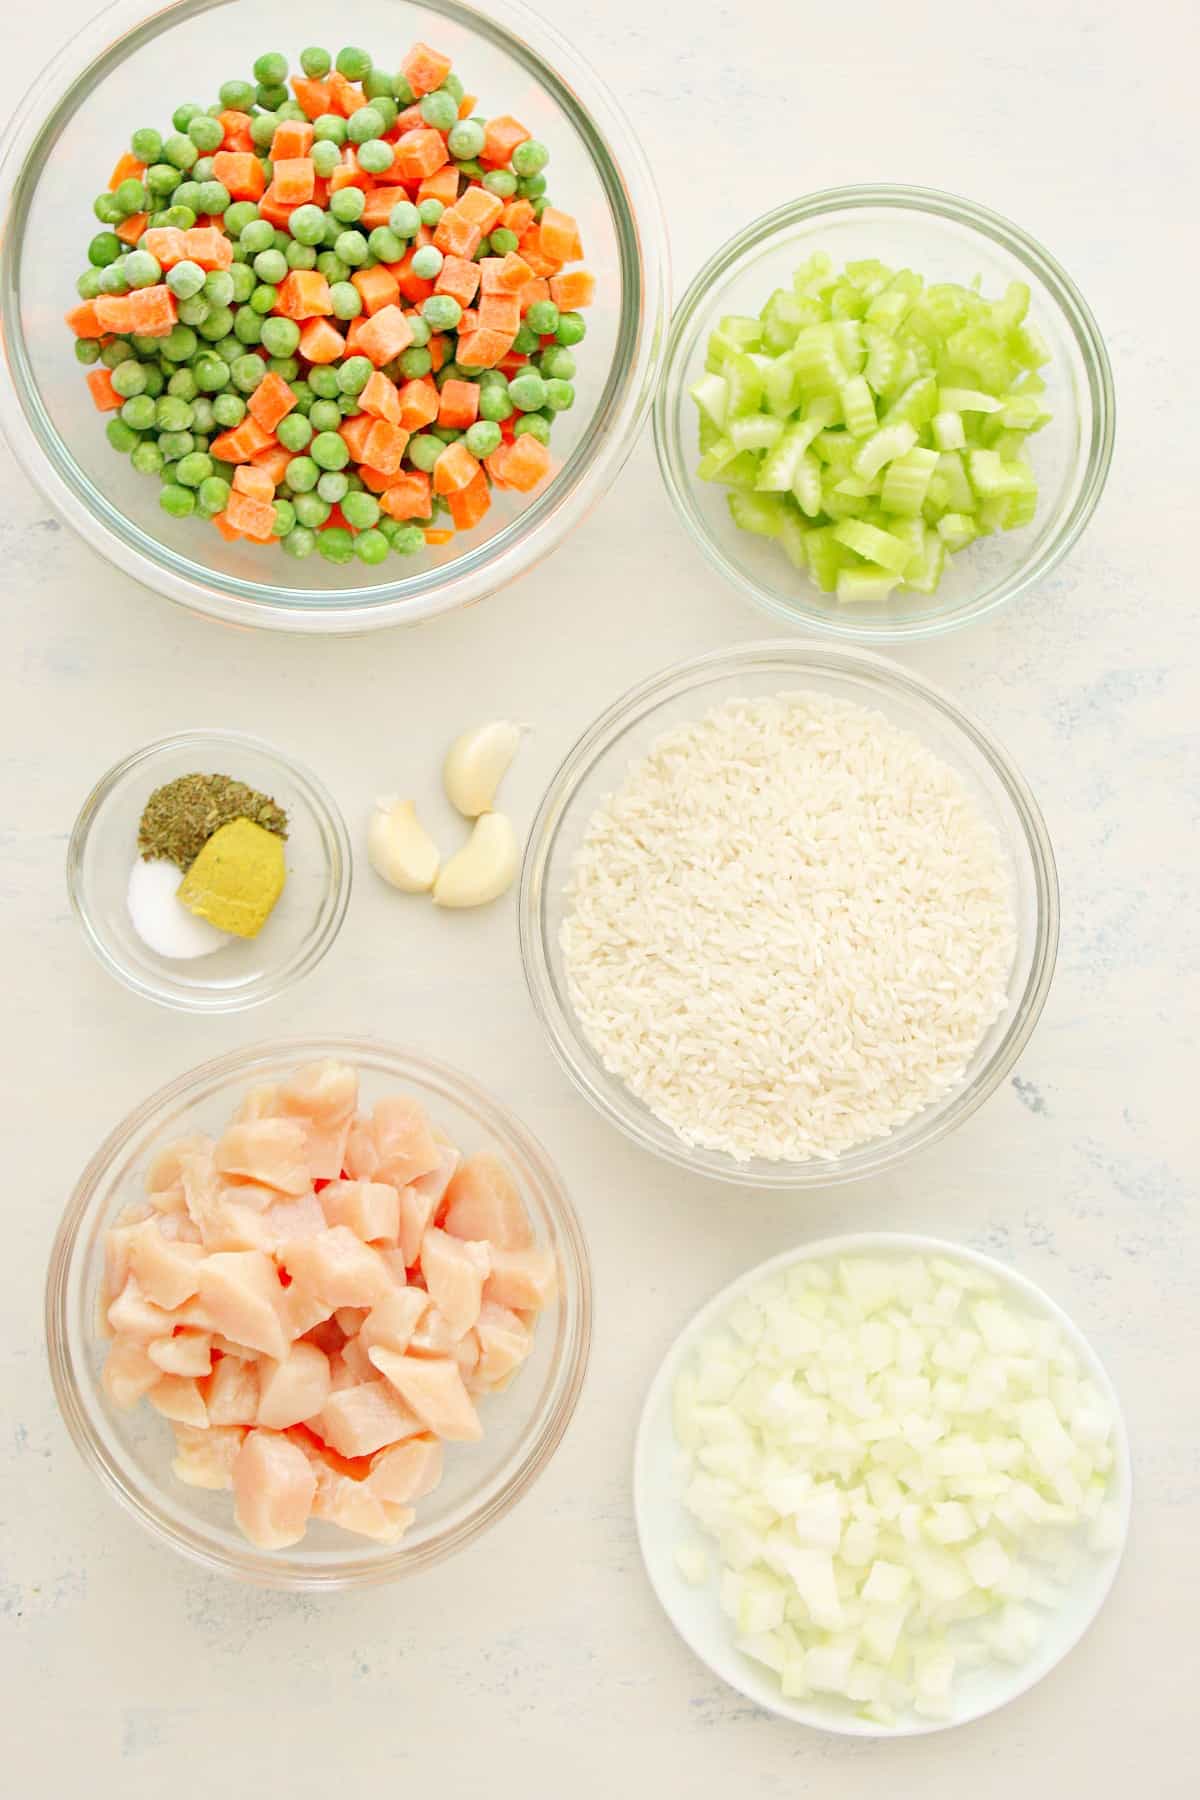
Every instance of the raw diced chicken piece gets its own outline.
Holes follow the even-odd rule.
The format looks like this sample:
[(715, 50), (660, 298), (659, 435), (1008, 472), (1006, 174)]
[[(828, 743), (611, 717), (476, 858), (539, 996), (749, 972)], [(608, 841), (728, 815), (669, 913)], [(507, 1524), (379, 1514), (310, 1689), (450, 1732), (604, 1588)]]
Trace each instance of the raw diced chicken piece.
[(279, 1111), (279, 1084), (261, 1084), (248, 1091), (245, 1097), (234, 1113), (235, 1122), (248, 1122), (267, 1117), (277, 1116)]
[(213, 1333), (212, 1338), (212, 1349), (215, 1355), (233, 1358), (240, 1361), (257, 1362), (258, 1353), (243, 1345), (237, 1344), (218, 1333)]
[(436, 1438), (423, 1436), (403, 1444), (392, 1446), (377, 1453), (372, 1459), (368, 1484), (382, 1500), (403, 1505), (424, 1497), (437, 1486), (443, 1471), (444, 1455), (442, 1445)]
[(438, 1160), (435, 1167), (409, 1184), (425, 1197), (434, 1200), (435, 1217), (443, 1204), (448, 1187), (462, 1160), (457, 1149), (435, 1133), (438, 1149)]
[(170, 1335), (175, 1322), (170, 1313), (153, 1303), (143, 1292), (132, 1272), (127, 1278), (121, 1292), (107, 1309), (107, 1321), (115, 1335), (144, 1343)]
[(484, 1281), (490, 1272), (489, 1244), (453, 1237), (435, 1227), (425, 1232), (421, 1245), (420, 1260), (429, 1295), (458, 1337), (472, 1328), (479, 1314)]
[(414, 1412), (400, 1400), (385, 1380), (378, 1379), (333, 1391), (312, 1425), (320, 1437), (342, 1455), (349, 1457), (366, 1456), (387, 1445), (418, 1435), (425, 1428)]
[(369, 1352), (372, 1361), (427, 1430), (444, 1439), (459, 1441), (475, 1441), (483, 1435), (480, 1421), (465, 1387), (457, 1364), (451, 1359), (425, 1359), (396, 1353), (377, 1346)]
[(150, 1404), (166, 1418), (204, 1429), (209, 1423), (206, 1405), (196, 1379), (162, 1374), (157, 1384), (146, 1393)]
[(166, 1239), (160, 1230), (157, 1221), (151, 1220), (135, 1228), (129, 1242), (130, 1267), (141, 1289), (152, 1302), (171, 1311), (197, 1292), (203, 1251), (199, 1245)]
[(337, 1392), (360, 1384), (361, 1378), (354, 1368), (346, 1362), (343, 1352), (345, 1346), (330, 1357), (331, 1381), (331, 1392)]
[(269, 1208), (263, 1216), (264, 1223), (268, 1228), (277, 1247), (299, 1238), (312, 1235), (325, 1228), (326, 1220), (320, 1201), (315, 1194), (309, 1193), (291, 1201), (280, 1201)]
[(205, 1139), (196, 1148), (183, 1152), (179, 1158), (180, 1180), (184, 1194), (187, 1212), (203, 1235), (207, 1218), (216, 1199), (219, 1184), (211, 1147)]
[(280, 1087), (279, 1108), (284, 1115), (299, 1118), (304, 1124), (306, 1136), (306, 1161), (313, 1179), (335, 1180), (343, 1169), (347, 1142), (357, 1102), (358, 1081), (356, 1072), (348, 1065), (330, 1060), (300, 1070)]
[(528, 1355), (532, 1346), (532, 1335), (517, 1315), (509, 1309), (489, 1301), (484, 1301), (475, 1329), (480, 1347), (480, 1356), (475, 1372), (476, 1380), (491, 1385), (507, 1378)]
[(247, 1435), (233, 1463), (233, 1487), (237, 1522), (251, 1542), (264, 1549), (284, 1548), (301, 1540), (311, 1512), (316, 1489), (316, 1478), (305, 1454), (285, 1437), (258, 1428)]
[(178, 1212), (158, 1215), (157, 1220), (158, 1229), (162, 1237), (170, 1242), (201, 1244), (201, 1233), (184, 1208)]
[[(331, 1357), (339, 1354), (346, 1340), (345, 1334), (338, 1325), (331, 1309), (324, 1320), (317, 1322), (303, 1334), (306, 1340), (316, 1344), (326, 1355)], [(289, 1300), (297, 1293), (294, 1286), (288, 1290)]]
[(177, 1422), (173, 1427), (176, 1443), (176, 1455), (170, 1466), (178, 1479), (191, 1486), (212, 1490), (227, 1490), (233, 1487), (232, 1469), (235, 1459), (247, 1433), (241, 1427), (214, 1427), (199, 1429)]
[(366, 1307), (347, 1306), (339, 1306), (333, 1315), (345, 1338), (352, 1338), (360, 1331), (369, 1311)]
[[(328, 1354), (341, 1347), (342, 1336), (333, 1325), (332, 1316), (334, 1310), (330, 1304), (308, 1290), (299, 1287), (293, 1282), (284, 1292), (284, 1310), (289, 1335), (293, 1338), (304, 1337), (315, 1343)], [(325, 1334), (331, 1326), (336, 1335), (332, 1345), (326, 1342)]]
[(397, 1190), (388, 1184), (353, 1180), (349, 1181), (334, 1180), (321, 1191), (319, 1202), (329, 1226), (344, 1225), (365, 1242), (395, 1246), (399, 1233), (400, 1198)]
[(402, 1249), (379, 1246), (378, 1252), (398, 1288), (405, 1286), (408, 1281), (407, 1269)]
[(365, 1483), (340, 1475), (318, 1476), (314, 1516), (335, 1524), (343, 1529), (384, 1542), (398, 1542), (415, 1517), (415, 1512), (411, 1509), (389, 1503)]
[(206, 1210), (203, 1238), (205, 1249), (210, 1252), (227, 1252), (253, 1250), (270, 1253), (275, 1245), (274, 1235), (266, 1220), (265, 1213), (252, 1206), (244, 1205), (234, 1198), (237, 1188), (227, 1187), (219, 1191)]
[(152, 1197), (181, 1186), (184, 1159), (197, 1154), (210, 1156), (214, 1142), (202, 1133), (175, 1140), (151, 1159), (145, 1178), (146, 1192)]
[(177, 1181), (168, 1187), (154, 1191), (150, 1197), (154, 1212), (163, 1219), (186, 1213), (186, 1201), (182, 1181)]
[(365, 1351), (378, 1344), (401, 1353), (406, 1350), (413, 1333), (430, 1303), (428, 1293), (418, 1288), (407, 1287), (387, 1296), (370, 1309), (357, 1340)]
[(484, 1298), (500, 1306), (537, 1309), (544, 1307), (554, 1296), (557, 1284), (556, 1260), (549, 1249), (536, 1247), (521, 1250), (493, 1248), (491, 1272), (484, 1286)]
[(150, 1359), (144, 1345), (128, 1339), (118, 1338), (110, 1346), (102, 1373), (102, 1383), (113, 1404), (123, 1410), (130, 1410), (161, 1379), (162, 1371)]
[(292, 1345), (286, 1358), (281, 1363), (265, 1359), (260, 1365), (259, 1424), (277, 1430), (292, 1426), (319, 1412), (327, 1400), (330, 1390), (330, 1370), (328, 1358), (313, 1343), (297, 1342)]
[(433, 1195), (424, 1193), (415, 1184), (402, 1189), (399, 1198), (399, 1247), (409, 1268), (415, 1266), (419, 1259), (422, 1241), (436, 1211), (437, 1201)]
[(182, 1329), (169, 1337), (151, 1343), (147, 1349), (148, 1358), (164, 1373), (185, 1377), (200, 1377), (209, 1375), (212, 1369), (211, 1334)]
[(285, 1118), (264, 1118), (230, 1126), (216, 1145), (215, 1162), (218, 1172), (227, 1177), (240, 1177), (287, 1194), (298, 1195), (307, 1191), (312, 1183), (307, 1161), (305, 1128), (300, 1120)]
[(356, 1335), (347, 1337), (341, 1353), (342, 1364), (356, 1382), (368, 1382), (376, 1379), (376, 1372), (369, 1361), (366, 1348), (361, 1342), (360, 1337)]
[(352, 1179), (373, 1180), (380, 1161), (380, 1154), (370, 1115), (357, 1114), (351, 1123), (344, 1152), (343, 1167), (347, 1175)]
[(261, 1251), (214, 1253), (202, 1261), (197, 1299), (214, 1330), (280, 1361), (285, 1356), (289, 1338), (286, 1300), (272, 1258)]
[(452, 1353), (465, 1383), (469, 1386), (478, 1364), (480, 1353), (480, 1343), (476, 1333), (472, 1328), (456, 1341)]
[(334, 1226), (308, 1237), (295, 1240), (282, 1248), (279, 1259), (296, 1285), (315, 1294), (335, 1307), (346, 1306), (369, 1307), (394, 1288), (390, 1272), (372, 1248), (366, 1245), (345, 1226)]
[(373, 1109), (373, 1129), (379, 1152), (379, 1162), (374, 1178), (401, 1188), (439, 1166), (440, 1150), (424, 1108), (413, 1096), (391, 1095), (380, 1100)]
[(112, 1226), (106, 1234), (104, 1248), (104, 1271), (102, 1285), (103, 1305), (110, 1306), (123, 1290), (131, 1272), (130, 1251), (134, 1234), (141, 1227), (132, 1225)]
[(225, 1426), (251, 1426), (257, 1423), (260, 1385), (258, 1363), (223, 1356), (216, 1364), (212, 1375), (203, 1388), (210, 1424)]
[(407, 1349), (408, 1353), (419, 1356), (447, 1357), (452, 1355), (459, 1335), (442, 1314), (438, 1308), (430, 1304), (423, 1313), (411, 1336)]
[(465, 1160), (454, 1174), (447, 1188), (444, 1231), (457, 1238), (487, 1241), (503, 1249), (514, 1250), (529, 1248), (534, 1243), (534, 1233), (520, 1194), (508, 1169), (493, 1154), (481, 1153)]

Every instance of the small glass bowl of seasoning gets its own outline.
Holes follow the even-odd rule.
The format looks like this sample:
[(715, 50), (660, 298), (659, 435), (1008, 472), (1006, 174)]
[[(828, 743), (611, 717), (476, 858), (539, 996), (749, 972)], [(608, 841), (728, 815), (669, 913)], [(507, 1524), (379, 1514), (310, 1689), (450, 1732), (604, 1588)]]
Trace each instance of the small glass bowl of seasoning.
[(314, 775), (291, 757), (256, 739), (239, 733), (198, 730), (165, 737), (134, 752), (103, 776), (81, 808), (66, 854), (69, 898), (89, 944), (108, 971), (136, 992), (174, 1009), (215, 1013), (248, 1009), (275, 997), (316, 965), (334, 942), (344, 918), (351, 888), (352, 858), (345, 824), (333, 798)]

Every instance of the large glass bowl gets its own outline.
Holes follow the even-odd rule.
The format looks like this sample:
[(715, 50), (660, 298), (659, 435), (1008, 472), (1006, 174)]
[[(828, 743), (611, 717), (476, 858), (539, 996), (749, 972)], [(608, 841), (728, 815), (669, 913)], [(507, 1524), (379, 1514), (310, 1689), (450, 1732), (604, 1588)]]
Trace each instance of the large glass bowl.
[[(522, 956), (531, 997), (557, 1058), (581, 1092), (636, 1143), (695, 1174), (760, 1189), (818, 1188), (877, 1174), (952, 1131), (994, 1091), (1011, 1069), (1039, 1018), (1052, 978), (1059, 933), (1058, 882), (1052, 850), (1038, 804), (1006, 753), (982, 727), (933, 686), (899, 666), (860, 650), (783, 640), (718, 651), (667, 669), (640, 684), (610, 707), (575, 744), (551, 781), (531, 830), (522, 873), (519, 909)], [(874, 709), (918, 737), (960, 775), (997, 833), (1010, 863), (1016, 946), (1008, 987), (1008, 1007), (981, 1040), (962, 1080), (899, 1128), (828, 1161), (739, 1161), (720, 1151), (687, 1145), (606, 1067), (580, 1026), (570, 999), (560, 938), (569, 872), (595, 809), (619, 787), (627, 771), (663, 733), (700, 718), (713, 707), (736, 698), (757, 698), (809, 690)]]
[[(206, 1567), (275, 1588), (325, 1590), (378, 1583), (423, 1568), (474, 1540), (526, 1492), (560, 1442), (581, 1391), (590, 1343), (591, 1276), (582, 1230), (559, 1177), (541, 1147), (503, 1105), (456, 1071), (408, 1051), (365, 1040), (332, 1038), (259, 1045), (204, 1064), (154, 1094), (117, 1126), (86, 1167), (68, 1203), (52, 1252), (46, 1289), (46, 1328), (51, 1374), (63, 1419), (84, 1460), (118, 1501), (159, 1539)], [(284, 1551), (260, 1551), (243, 1538), (234, 1521), (231, 1495), (184, 1486), (171, 1474), (172, 1438), (169, 1424), (145, 1404), (129, 1412), (114, 1411), (100, 1384), (106, 1343), (96, 1327), (105, 1230), (122, 1206), (143, 1196), (142, 1175), (156, 1150), (171, 1139), (198, 1131), (219, 1135), (248, 1087), (277, 1080), (290, 1069), (328, 1056), (356, 1065), (364, 1102), (401, 1089), (425, 1104), (434, 1123), (467, 1153), (492, 1150), (511, 1167), (520, 1186), (539, 1242), (554, 1251), (559, 1267), (559, 1296), (538, 1321), (533, 1352), (508, 1388), (480, 1404), (486, 1432), (480, 1442), (449, 1447), (442, 1483), (418, 1505), (416, 1521), (401, 1545), (384, 1545), (314, 1522), (302, 1542)]]
[[(1024, 592), (1061, 561), (1085, 528), (1105, 486), (1114, 442), (1114, 392), (1108, 356), (1095, 320), (1071, 277), (1032, 237), (1001, 216), (955, 195), (904, 186), (872, 185), (830, 190), (806, 196), (758, 219), (716, 251), (693, 280), (674, 316), (655, 412), (655, 437), (665, 485), (690, 535), (713, 565), (774, 618), (829, 636), (878, 644), (935, 635), (976, 619)], [(980, 539), (950, 558), (936, 594), (895, 591), (886, 601), (841, 604), (792, 566), (778, 544), (738, 530), (729, 513), (726, 487), (698, 479), (697, 410), (687, 391), (703, 372), (708, 336), (723, 314), (758, 313), (775, 288), (789, 285), (796, 267), (816, 251), (826, 251), (836, 265), (871, 257), (935, 280), (968, 284), (978, 275), (985, 295), (999, 298), (1010, 281), (1024, 281), (1031, 290), (1030, 315), (1050, 347), (1051, 361), (1042, 369), (1052, 421), (1028, 442), (1039, 489), (1037, 515), (1030, 526)]]
[[(73, 527), (101, 554), (136, 580), (193, 609), (227, 621), (304, 632), (351, 632), (427, 618), (489, 595), (548, 555), (604, 492), (629, 453), (651, 398), (665, 336), (666, 234), (647, 164), (627, 123), (596, 76), (552, 28), (516, 0), (497, 0), (479, 12), (455, 0), (361, 0), (334, 22), (318, 0), (191, 0), (149, 9), (144, 0), (121, 0), (89, 24), (33, 83), (7, 135), (0, 166), (0, 312), (8, 379), (0, 382), (0, 421), (21, 465)], [(172, 107), (188, 99), (209, 103), (223, 80), (241, 75), (264, 49), (284, 50), (293, 64), (309, 42), (337, 49), (346, 37), (394, 67), (418, 38), (444, 49), (485, 111), (515, 113), (551, 150), (552, 195), (577, 217), (597, 292), (579, 354), (575, 406), (559, 417), (553, 445), (563, 467), (536, 497), (500, 493), (481, 527), (419, 557), (335, 566), (316, 556), (298, 563), (272, 546), (228, 543), (200, 519), (171, 519), (158, 507), (158, 485), (110, 448), (64, 323), (96, 224), (90, 204), (136, 125), (167, 125)]]

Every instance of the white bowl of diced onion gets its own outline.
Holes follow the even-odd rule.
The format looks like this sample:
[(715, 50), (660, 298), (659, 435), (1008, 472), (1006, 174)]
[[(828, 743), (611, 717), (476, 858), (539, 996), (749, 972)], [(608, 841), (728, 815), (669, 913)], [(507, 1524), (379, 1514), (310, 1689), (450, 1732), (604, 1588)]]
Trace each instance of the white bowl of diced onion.
[[(926, 1236), (874, 1233), (827, 1239), (787, 1251), (740, 1276), (692, 1317), (663, 1359), (645, 1402), (635, 1449), (634, 1508), (646, 1570), (668, 1618), (697, 1657), (738, 1692), (772, 1713), (826, 1732), (859, 1736), (917, 1735), (971, 1722), (1029, 1691), (1075, 1647), (1099, 1612), (1115, 1579), (1128, 1533), (1132, 1491), (1128, 1437), (1117, 1396), (1098, 1356), (1068, 1315), (1030, 1280), (990, 1258)], [(832, 1359), (840, 1362), (832, 1393), (818, 1400), (807, 1377), (827, 1381)], [(948, 1383), (942, 1436), (933, 1435), (939, 1382)], [(948, 1470), (967, 1459), (986, 1465), (976, 1474)]]

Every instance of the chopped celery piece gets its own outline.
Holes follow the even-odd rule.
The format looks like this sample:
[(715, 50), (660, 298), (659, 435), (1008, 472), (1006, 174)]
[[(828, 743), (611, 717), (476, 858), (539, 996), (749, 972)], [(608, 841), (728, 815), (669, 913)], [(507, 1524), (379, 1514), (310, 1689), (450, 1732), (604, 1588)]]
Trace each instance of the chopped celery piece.
[(859, 519), (844, 519), (834, 527), (834, 539), (868, 561), (888, 570), (897, 575), (901, 575), (913, 559), (913, 552), (910, 546), (886, 531)]
[(1030, 438), (1051, 419), (1041, 368), (1052, 356), (1031, 315), (1029, 287), (1012, 281), (1002, 294), (985, 298), (981, 281), (925, 283), (917, 273), (865, 257), (837, 269), (828, 253), (816, 252), (764, 301), (757, 318), (739, 314), (721, 316), (706, 345), (705, 372), (690, 390), (698, 408), (699, 477), (728, 487), (731, 516), (740, 529), (780, 541), (781, 553), (821, 589), (848, 603), (884, 598), (896, 588), (931, 595), (938, 589), (948, 557), (982, 534), (1027, 526), (1037, 515), (1037, 482), (1029, 458)]

